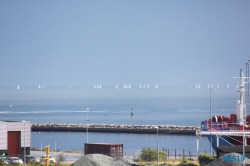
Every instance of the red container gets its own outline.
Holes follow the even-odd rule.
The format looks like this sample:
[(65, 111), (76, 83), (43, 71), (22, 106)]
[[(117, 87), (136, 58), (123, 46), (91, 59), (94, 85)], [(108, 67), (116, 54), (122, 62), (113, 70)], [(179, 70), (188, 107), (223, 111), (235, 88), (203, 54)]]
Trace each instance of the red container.
[(109, 156), (113, 158), (116, 158), (123, 157), (123, 144), (104, 143), (85, 143), (85, 155), (90, 154), (101, 154)]

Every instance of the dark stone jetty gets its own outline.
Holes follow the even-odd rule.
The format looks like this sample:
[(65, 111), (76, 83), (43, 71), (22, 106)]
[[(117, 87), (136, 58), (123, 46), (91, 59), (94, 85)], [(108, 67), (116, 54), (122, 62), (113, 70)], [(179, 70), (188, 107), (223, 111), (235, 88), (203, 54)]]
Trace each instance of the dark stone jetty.
[(88, 132), (100, 132), (121, 133), (128, 133), (149, 134), (156, 134), (157, 132), (157, 126), (158, 128), (158, 133), (161, 134), (174, 134), (191, 135), (195, 135), (196, 131), (200, 129), (200, 127), (198, 126), (186, 126), (166, 125), (137, 125), (117, 124), (66, 124), (32, 124), (31, 127), (31, 131), (35, 132), (42, 131), (46, 131), (51, 132), (49, 131), (58, 132), (86, 132), (88, 129)]

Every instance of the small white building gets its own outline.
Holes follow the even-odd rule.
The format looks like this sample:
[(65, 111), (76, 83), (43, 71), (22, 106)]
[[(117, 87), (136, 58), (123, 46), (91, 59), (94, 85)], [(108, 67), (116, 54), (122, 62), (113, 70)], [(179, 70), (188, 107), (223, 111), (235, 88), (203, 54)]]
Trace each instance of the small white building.
[(14, 121), (0, 121), (0, 149), (1, 151), (4, 150), (8, 151), (10, 157), (19, 157), (23, 158), (24, 152), (24, 147), (26, 155), (29, 155), (30, 153), (31, 137), (31, 126), (30, 122), (26, 122), (24, 121), (20, 122)]

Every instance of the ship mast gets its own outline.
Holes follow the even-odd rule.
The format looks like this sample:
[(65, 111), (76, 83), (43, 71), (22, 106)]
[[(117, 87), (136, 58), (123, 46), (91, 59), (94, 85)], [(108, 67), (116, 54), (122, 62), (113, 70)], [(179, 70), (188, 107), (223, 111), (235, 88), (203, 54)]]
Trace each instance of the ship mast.
[[(246, 112), (248, 116), (250, 113), (250, 107), (249, 103), (250, 105), (249, 90), (249, 82), (247, 83), (245, 89), (246, 87), (245, 91), (246, 90), (245, 96), (246, 106)], [(249, 78), (249, 67), (250, 59), (248, 60), (246, 60), (246, 78)]]

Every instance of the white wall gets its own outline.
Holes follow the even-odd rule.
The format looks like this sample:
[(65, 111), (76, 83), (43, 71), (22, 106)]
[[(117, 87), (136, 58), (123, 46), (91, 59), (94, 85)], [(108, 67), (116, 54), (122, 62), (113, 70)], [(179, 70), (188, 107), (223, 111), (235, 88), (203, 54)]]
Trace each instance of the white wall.
[[(21, 131), (21, 147), (24, 147), (24, 141), (25, 143), (25, 147), (30, 147), (31, 143), (31, 126), (30, 122), (1, 122), (0, 120), (0, 149), (7, 149), (7, 135), (8, 137), (7, 131)], [(24, 140), (25, 138), (25, 142)]]
[(6, 150), (7, 148), (7, 123), (5, 122), (0, 121), (0, 149), (2, 150)]

